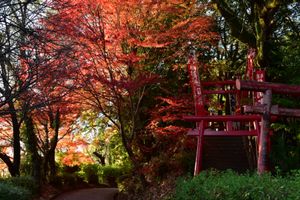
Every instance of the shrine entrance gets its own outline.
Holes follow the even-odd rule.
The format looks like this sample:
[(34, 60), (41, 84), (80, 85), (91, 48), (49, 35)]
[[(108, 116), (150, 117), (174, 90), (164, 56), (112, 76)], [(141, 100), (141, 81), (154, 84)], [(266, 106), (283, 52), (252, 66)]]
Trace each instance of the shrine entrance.
[[(300, 110), (294, 109), (281, 108), (277, 105), (272, 105), (272, 93), (295, 95), (300, 95), (300, 86), (291, 86), (282, 84), (268, 83), (265, 82), (265, 71), (259, 70), (254, 73), (255, 80), (235, 80), (204, 82), (200, 80), (197, 63), (196, 56), (192, 53), (189, 58), (188, 65), (188, 70), (194, 98), (195, 108), (195, 116), (183, 116), (184, 120), (196, 123), (196, 128), (189, 131), (188, 135), (197, 137), (197, 145), (194, 174), (195, 175), (199, 174), (202, 169), (215, 168), (221, 170), (229, 168), (238, 171), (243, 171), (256, 168), (259, 174), (269, 170), (270, 139), (272, 132), (269, 125), (279, 116), (287, 116), (300, 117)], [(230, 113), (216, 112), (217, 114), (209, 112), (210, 95), (222, 95), (226, 96), (226, 105), (231, 109)], [(248, 59), (247, 74), (253, 70), (253, 58)], [(254, 78), (251, 74), (250, 79)], [(217, 106), (225, 106), (221, 104)]]

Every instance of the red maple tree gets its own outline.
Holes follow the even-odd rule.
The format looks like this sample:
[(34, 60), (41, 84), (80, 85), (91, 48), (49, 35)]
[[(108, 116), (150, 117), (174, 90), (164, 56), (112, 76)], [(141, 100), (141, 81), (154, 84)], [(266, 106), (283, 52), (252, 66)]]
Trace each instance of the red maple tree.
[[(86, 108), (99, 112), (108, 119), (118, 130), (124, 146), (134, 166), (139, 167), (141, 158), (140, 151), (141, 146), (137, 145), (138, 136), (144, 133), (146, 123), (141, 120), (141, 113), (145, 111), (145, 100), (152, 86), (156, 85), (163, 80), (153, 68), (153, 63), (160, 53), (164, 57), (164, 61), (170, 63), (168, 68), (180, 69), (184, 67), (185, 57), (188, 49), (191, 44), (201, 52), (205, 51), (217, 40), (218, 36), (212, 30), (214, 26), (212, 18), (206, 16), (196, 1), (190, 2), (170, 0), (166, 1), (140, 1), (132, 0), (124, 1), (116, 0), (112, 1), (100, 0), (78, 0), (74, 1), (66, 0), (54, 0), (52, 5), (55, 12), (44, 21), (51, 36), (65, 42), (67, 50), (61, 51), (63, 60), (69, 60), (66, 64), (76, 72), (72, 81), (78, 94)], [(169, 106), (163, 106), (153, 115), (153, 119), (148, 127), (151, 132), (162, 133), (184, 132), (184, 128), (171, 123), (167, 126), (157, 126), (156, 119), (163, 114), (162, 120), (166, 122), (176, 121), (179, 117), (181, 105), (187, 104), (184, 99), (172, 96), (163, 96), (159, 98)], [(181, 60), (176, 64), (171, 60)], [(162, 61), (157, 60), (156, 64)]]

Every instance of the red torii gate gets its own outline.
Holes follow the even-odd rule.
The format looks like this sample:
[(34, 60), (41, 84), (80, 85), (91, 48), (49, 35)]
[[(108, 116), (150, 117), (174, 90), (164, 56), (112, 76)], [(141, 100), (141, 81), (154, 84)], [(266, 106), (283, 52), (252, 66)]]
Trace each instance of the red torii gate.
[[(256, 73), (256, 77), (257, 81), (243, 81), (237, 80), (236, 82), (231, 80), (227, 81), (220, 81), (201, 83), (198, 71), (195, 53), (189, 55), (188, 68), (195, 104), (195, 116), (184, 116), (183, 118), (188, 121), (196, 122), (196, 129), (190, 130), (187, 135), (197, 136), (197, 145), (194, 175), (199, 174), (202, 169), (202, 160), (204, 136), (258, 136), (258, 157), (257, 162), (258, 174), (268, 170), (268, 157), (270, 145), (270, 132), (271, 115), (277, 115), (300, 116), (300, 110), (280, 108), (271, 105), (272, 91), (275, 93), (300, 95), (300, 86), (289, 86), (281, 84), (258, 82), (260, 81), (264, 81), (264, 71), (261, 70)], [(230, 115), (219, 115), (209, 116), (204, 104), (205, 100), (204, 95), (215, 94), (240, 94), (237, 96), (241, 96), (239, 90), (254, 91), (254, 106), (243, 106), (245, 112), (257, 113), (259, 114), (242, 115), (244, 114)], [(253, 130), (245, 130), (233, 129), (232, 124), (233, 121), (244, 122), (250, 122), (255, 125)], [(208, 122), (222, 122), (226, 123), (226, 127), (223, 131), (213, 130), (207, 130)], [(203, 90), (203, 87), (208, 86), (226, 86), (224, 85), (236, 86), (236, 90), (215, 90), (211, 91)], [(247, 66), (247, 78), (252, 79), (248, 74), (248, 73), (253, 71), (253, 60), (248, 61), (251, 67)], [(253, 55), (250, 59), (254, 59)], [(262, 96), (261, 92), (265, 93)]]
[(249, 113), (257, 113), (261, 115), (261, 129), (258, 140), (258, 152), (257, 169), (259, 174), (260, 174), (268, 170), (268, 159), (269, 161), (268, 149), (270, 141), (269, 137), (271, 120), (271, 116), (274, 115), (279, 116), (283, 116), (300, 117), (300, 109), (281, 108), (277, 105), (272, 105), (272, 93), (300, 96), (300, 86), (296, 85), (292, 85), (273, 83), (268, 82), (246, 81), (236, 80), (236, 86), (238, 90), (246, 90), (250, 91), (263, 92), (262, 104), (258, 105), (251, 106), (247, 105), (243, 106), (244, 112)]
[[(188, 132), (188, 136), (189, 135), (197, 136), (197, 145), (195, 165), (194, 172), (195, 175), (199, 173), (202, 169), (202, 158), (203, 150), (204, 136), (257, 136), (259, 132), (259, 123), (260, 119), (261, 119), (259, 115), (226, 115), (220, 116), (216, 115), (212, 116), (208, 115), (208, 113), (205, 108), (205, 100), (204, 95), (219, 94), (237, 94), (239, 90), (203, 90), (203, 87), (219, 86), (222, 87), (226, 86), (235, 87), (235, 81), (231, 80), (226, 81), (222, 81), (204, 82), (201, 85), (197, 64), (197, 60), (194, 52), (189, 56), (188, 63), (188, 70), (190, 79), (190, 83), (192, 87), (193, 94), (195, 106), (195, 116), (184, 116), (184, 119), (188, 121), (196, 122), (196, 128)], [(251, 130), (244, 130), (234, 129), (232, 125), (234, 121), (243, 122), (250, 122), (255, 124), (255, 129)], [(226, 123), (226, 129), (221, 131), (217, 130), (208, 130), (207, 128), (209, 122), (222, 122)], [(251, 66), (247, 71), (251, 71)]]

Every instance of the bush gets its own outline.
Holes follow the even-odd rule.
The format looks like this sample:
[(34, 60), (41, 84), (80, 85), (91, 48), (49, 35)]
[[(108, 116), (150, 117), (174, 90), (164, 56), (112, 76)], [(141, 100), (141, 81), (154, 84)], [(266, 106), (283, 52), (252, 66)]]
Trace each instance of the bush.
[(122, 166), (116, 166), (112, 165), (102, 166), (98, 164), (89, 164), (87, 165), (82, 165), (81, 167), (81, 171), (77, 173), (80, 177), (90, 184), (98, 185), (100, 183), (106, 184), (112, 187), (116, 187), (119, 182), (124, 176), (124, 175), (130, 171), (131, 167), (126, 165)]
[(49, 183), (53, 186), (58, 187), (56, 188), (61, 188), (63, 185), (63, 177), (60, 175), (54, 175), (56, 176), (51, 176), (49, 180)]
[(83, 177), (81, 177), (75, 173), (70, 173), (64, 172), (66, 173), (62, 173), (61, 177), (63, 185), (63, 186), (68, 187), (74, 187), (82, 185), (84, 182), (82, 178)]
[(57, 188), (62, 188), (60, 187), (69, 188), (73, 188), (79, 186), (85, 185), (86, 184), (83, 179), (83, 176), (81, 175), (80, 174), (81, 167), (76, 165), (74, 166), (70, 166), (62, 165), (64, 166), (59, 166), (59, 169), (57, 175), (53, 177), (50, 177), (50, 184)]
[(13, 177), (5, 180), (5, 182), (14, 186), (20, 187), (25, 189), (29, 191), (32, 195), (37, 194), (39, 189), (39, 185), (37, 183), (34, 179), (33, 177), (27, 176), (23, 176), (19, 177)]
[(193, 178), (183, 179), (179, 180), (177, 184), (176, 191), (173, 198), (175, 200), (232, 200), (236, 199), (243, 200), (278, 200), (283, 199), (296, 200), (300, 200), (300, 170), (287, 177), (274, 177), (269, 174), (261, 175), (263, 176), (245, 174), (247, 175), (239, 175), (231, 171), (225, 172), (203, 172), (199, 175)]
[(194, 171), (195, 159), (195, 153), (193, 148), (193, 151), (189, 150), (189, 151), (187, 150), (180, 152), (174, 155), (175, 159), (179, 164), (182, 168), (182, 171), (185, 172), (190, 172)]
[(117, 187), (117, 181), (119, 177), (120, 177), (124, 174), (124, 170), (123, 172), (122, 168), (113, 166), (106, 166), (102, 167), (102, 175), (103, 181), (109, 185), (109, 186), (113, 187)]
[(0, 180), (0, 199), (3, 200), (31, 200), (34, 193), (33, 190), (28, 186), (32, 183), (27, 184), (23, 181), (27, 179), (25, 178), (14, 178), (10, 179)]
[(81, 175), (84, 179), (86, 181), (90, 184), (99, 184), (99, 176), (100, 166), (96, 164), (87, 164), (89, 165), (84, 165), (80, 168), (82, 168), (82, 173), (80, 173)]

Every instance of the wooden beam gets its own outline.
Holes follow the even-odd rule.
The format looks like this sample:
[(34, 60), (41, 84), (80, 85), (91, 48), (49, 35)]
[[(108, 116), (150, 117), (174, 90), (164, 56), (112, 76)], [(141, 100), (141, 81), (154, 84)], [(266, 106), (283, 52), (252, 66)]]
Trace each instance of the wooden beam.
[(234, 86), (235, 85), (235, 81), (233, 80), (225, 80), (223, 81), (208, 81), (202, 82), (202, 85), (205, 87), (213, 86), (216, 87), (221, 86), (230, 85)]
[[(256, 130), (239, 130), (223, 131), (219, 131), (206, 129), (204, 132), (204, 136), (256, 136), (258, 135), (258, 131)], [(199, 132), (197, 129), (192, 129), (188, 131), (188, 135), (191, 136), (199, 136), (200, 133)]]
[(238, 90), (205, 90), (204, 89), (203, 94), (207, 95), (210, 94), (237, 94)]
[(264, 92), (268, 90), (272, 90), (272, 93), (282, 94), (293, 95), (297, 96), (300, 95), (300, 86), (296, 85), (291, 85), (274, 83), (266, 82), (249, 81), (245, 81), (237, 79), (236, 82), (236, 88), (239, 90), (248, 90), (253, 91)]
[(187, 121), (194, 122), (204, 121), (213, 122), (219, 122), (236, 121), (248, 121), (248, 122), (252, 121), (261, 120), (261, 116), (259, 115), (211, 115), (209, 116), (183, 116), (183, 119)]
[[(300, 117), (300, 109), (281, 108), (278, 105), (272, 105), (271, 110), (272, 111), (270, 111), (272, 115), (285, 116), (296, 117)], [(243, 108), (244, 112), (249, 113), (255, 113), (262, 114), (264, 111), (264, 105), (258, 105), (254, 106), (244, 105)]]

